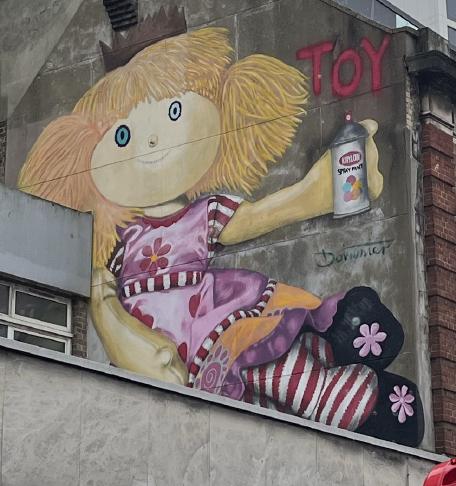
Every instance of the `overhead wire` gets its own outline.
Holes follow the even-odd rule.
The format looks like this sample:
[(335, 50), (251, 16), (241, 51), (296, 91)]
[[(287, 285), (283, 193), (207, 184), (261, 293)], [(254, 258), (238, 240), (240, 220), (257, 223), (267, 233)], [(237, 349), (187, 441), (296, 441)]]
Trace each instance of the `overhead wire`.
[[(174, 145), (161, 148), (138, 154), (127, 158), (105, 163), (99, 166), (77, 171), (50, 179), (46, 179), (35, 183), (16, 187), (17, 189), (22, 190), (74, 176), (104, 168), (133, 160), (136, 158), (154, 154), (162, 152), (166, 150), (171, 150), (195, 143), (198, 143), (211, 138), (222, 137), (241, 130), (245, 130), (286, 118), (293, 117), (297, 117), (321, 110), (321, 106), (316, 106), (305, 110), (300, 110), (290, 114), (280, 116), (239, 127), (233, 129), (220, 132), (216, 134), (203, 137)], [(400, 82), (395, 82), (388, 85), (384, 85), (382, 89), (390, 88), (403, 83)], [(353, 96), (350, 98), (358, 98), (371, 92), (369, 91), (364, 91)], [(337, 103), (341, 100), (335, 100), (327, 103), (325, 106), (329, 106)]]
[[(233, 251), (226, 251), (211, 258), (201, 258), (175, 264), (167, 265), (168, 270), (169, 269), (199, 262), (204, 262), (209, 260), (213, 261), (219, 258), (236, 255), (240, 252), (245, 252), (251, 250), (263, 249), (289, 242), (298, 241), (312, 236), (321, 235), (321, 231), (315, 232), (297, 236), (293, 238), (283, 239), (269, 243), (265, 243), (261, 245), (257, 245), (253, 248), (242, 249), (242, 250), (237, 249)], [(92, 284), (91, 287), (95, 287), (116, 282), (120, 280), (128, 279), (142, 275), (148, 274), (147, 270), (136, 273), (125, 275), (101, 282), (96, 284)], [(404, 212), (394, 215), (394, 217), (401, 217), (406, 215), (409, 213)], [(355, 245), (352, 247), (362, 246), (363, 244)]]
[(294, 116), (299, 116), (304, 115), (309, 111), (305, 110), (301, 110), (301, 111), (291, 114), (281, 116), (240, 127), (204, 137), (184, 142), (174, 145), (165, 147), (155, 150), (138, 154), (127, 158), (104, 163), (96, 167), (92, 167), (88, 169), (77, 171), (50, 179), (46, 179), (35, 183), (21, 186), (18, 186), (17, 189), (22, 190), (74, 176), (126, 162), (149, 155), (171, 150), (195, 143), (198, 143), (208, 139), (222, 137), (241, 130), (246, 130), (250, 128)]
[[(208, 139), (222, 137), (241, 130), (245, 130), (282, 119), (292, 117), (298, 117), (302, 115), (308, 114), (321, 109), (321, 107), (314, 107), (307, 110), (301, 110), (291, 114), (284, 115), (228, 130), (204, 137), (180, 143), (175, 145), (153, 150), (122, 159), (104, 163), (99, 166), (73, 172), (53, 178), (40, 181), (30, 184), (16, 187), (17, 189), (22, 190), (48, 183), (68, 178), (74, 176), (123, 163), (142, 157), (175, 149), (188, 145), (201, 142)], [(257, 246), (254, 248), (264, 248), (289, 241), (296, 241), (312, 235), (301, 235), (295, 238), (289, 239), (285, 239), (268, 244)], [(208, 258), (184, 262), (174, 265), (170, 265), (169, 268), (176, 267), (210, 259)], [(92, 285), (92, 287), (98, 286), (115, 282), (121, 278), (119, 277)], [(135, 276), (141, 275), (148, 272), (137, 272), (139, 273), (121, 277), (124, 278), (131, 278)], [(221, 256), (232, 255), (237, 253), (241, 250), (237, 250), (232, 252), (224, 252)], [(384, 86), (385, 89), (401, 83), (396, 82), (389, 85)], [(358, 97), (367, 94), (363, 92), (353, 96)], [(331, 101), (328, 105), (336, 103), (338, 101)], [(404, 214), (399, 214), (395, 216), (400, 216)]]

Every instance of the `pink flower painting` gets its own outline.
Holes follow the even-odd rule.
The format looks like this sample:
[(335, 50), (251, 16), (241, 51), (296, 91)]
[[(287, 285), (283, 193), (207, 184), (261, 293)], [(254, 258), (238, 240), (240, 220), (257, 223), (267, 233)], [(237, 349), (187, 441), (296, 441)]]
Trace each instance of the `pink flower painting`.
[(153, 247), (149, 245), (144, 246), (142, 250), (142, 255), (146, 258), (141, 261), (140, 266), (141, 271), (147, 271), (152, 277), (156, 275), (158, 270), (168, 267), (168, 259), (164, 255), (168, 254), (171, 249), (171, 244), (162, 244), (162, 238), (159, 237), (154, 240)]
[(360, 332), (361, 336), (353, 340), (353, 345), (356, 349), (361, 348), (358, 354), (362, 357), (366, 357), (370, 352), (375, 356), (380, 356), (382, 352), (382, 349), (379, 343), (383, 342), (386, 339), (387, 335), (385, 332), (380, 331), (380, 327), (378, 323), (374, 322), (370, 327), (368, 324), (362, 324), (360, 327)]
[(410, 393), (408, 393), (409, 389), (406, 385), (403, 385), (401, 389), (397, 384), (394, 388), (394, 393), (389, 394), (389, 398), (392, 403), (391, 409), (393, 413), (398, 413), (398, 420), (401, 424), (405, 422), (408, 416), (410, 417), (414, 415), (413, 406), (409, 405), (415, 401), (415, 397)]

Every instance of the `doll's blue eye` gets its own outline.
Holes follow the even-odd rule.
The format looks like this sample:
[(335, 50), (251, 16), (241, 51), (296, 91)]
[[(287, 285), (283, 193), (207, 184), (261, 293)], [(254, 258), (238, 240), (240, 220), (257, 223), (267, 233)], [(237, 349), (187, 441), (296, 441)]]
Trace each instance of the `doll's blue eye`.
[(131, 136), (130, 130), (127, 125), (122, 125), (117, 128), (117, 129), (115, 133), (115, 140), (116, 144), (120, 147), (124, 147), (129, 143)]
[(170, 104), (169, 111), (169, 116), (172, 121), (176, 121), (181, 115), (182, 110), (182, 106), (180, 102), (179, 101), (175, 101)]

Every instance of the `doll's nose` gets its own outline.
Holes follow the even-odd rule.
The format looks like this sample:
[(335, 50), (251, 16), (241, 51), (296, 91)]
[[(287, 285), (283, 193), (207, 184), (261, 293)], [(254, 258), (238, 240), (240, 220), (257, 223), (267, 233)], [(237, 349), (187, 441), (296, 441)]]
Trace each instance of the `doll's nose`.
[(158, 138), (157, 135), (150, 135), (148, 139), (148, 146), (152, 148), (156, 146), (158, 142)]

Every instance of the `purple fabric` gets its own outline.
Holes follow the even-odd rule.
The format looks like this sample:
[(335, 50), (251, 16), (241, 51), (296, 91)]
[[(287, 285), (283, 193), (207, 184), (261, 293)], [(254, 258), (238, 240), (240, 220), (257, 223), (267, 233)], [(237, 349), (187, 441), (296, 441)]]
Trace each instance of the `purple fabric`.
[(310, 314), (308, 319), (305, 324), (309, 326), (313, 330), (320, 332), (326, 332), (332, 324), (333, 318), (337, 310), (337, 305), (340, 300), (344, 298), (346, 292), (340, 292), (324, 299), (321, 305), (316, 309), (312, 310)]
[[(118, 232), (124, 245), (124, 257), (120, 275), (120, 285), (127, 285), (139, 279), (177, 271), (192, 271), (196, 270), (205, 272), (203, 279), (199, 284), (157, 292), (152, 292), (120, 298), (125, 309), (146, 324), (165, 333), (179, 346), (184, 343), (188, 350), (186, 360), (187, 366), (191, 363), (197, 351), (208, 334), (224, 319), (233, 312), (240, 309), (249, 309), (257, 303), (263, 292), (268, 280), (264, 275), (255, 272), (238, 269), (207, 269), (210, 261), (208, 257), (208, 199), (204, 198), (191, 204), (181, 217), (170, 223), (169, 219), (160, 221), (149, 218), (138, 218), (126, 228)], [(157, 265), (153, 266), (148, 262), (150, 253), (157, 254)]]
[(246, 368), (257, 366), (279, 359), (289, 349), (302, 329), (308, 328), (314, 331), (323, 332), (329, 328), (337, 308), (337, 303), (344, 297), (345, 293), (339, 293), (325, 299), (316, 310), (296, 309), (287, 309), (282, 312), (282, 319), (273, 332), (244, 351), (235, 361), (228, 372), (221, 388), (221, 394), (237, 400), (242, 398), (245, 387), (241, 377), (241, 371)]
[[(253, 308), (262, 296), (268, 280), (266, 276), (252, 271), (237, 269), (207, 269), (210, 262), (208, 244), (209, 227), (208, 218), (208, 197), (193, 203), (175, 215), (164, 219), (138, 218), (125, 228), (118, 231), (124, 248), (123, 261), (119, 276), (119, 286), (125, 286), (143, 278), (153, 277), (179, 271), (200, 271), (205, 274), (199, 284), (153, 292), (148, 292), (128, 297), (119, 296), (125, 309), (145, 324), (168, 335), (179, 348), (182, 344), (187, 351), (185, 358), (187, 366), (191, 364), (196, 353), (210, 332), (224, 319), (236, 310), (247, 310)], [(233, 398), (241, 399), (244, 389), (240, 374), (241, 369), (275, 360), (287, 351), (302, 328), (306, 326), (315, 331), (324, 332), (330, 325), (339, 300), (344, 294), (339, 294), (325, 300), (318, 309), (311, 311), (304, 309), (287, 309), (278, 311), (283, 315), (280, 323), (272, 333), (246, 350), (237, 358), (224, 381), (222, 393)]]

